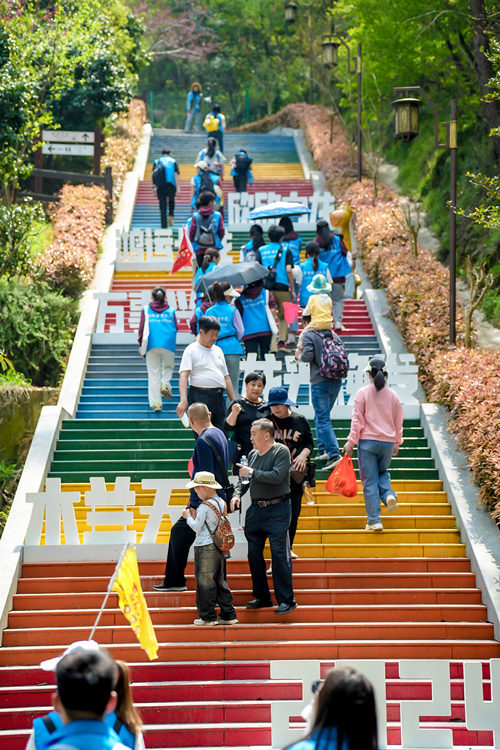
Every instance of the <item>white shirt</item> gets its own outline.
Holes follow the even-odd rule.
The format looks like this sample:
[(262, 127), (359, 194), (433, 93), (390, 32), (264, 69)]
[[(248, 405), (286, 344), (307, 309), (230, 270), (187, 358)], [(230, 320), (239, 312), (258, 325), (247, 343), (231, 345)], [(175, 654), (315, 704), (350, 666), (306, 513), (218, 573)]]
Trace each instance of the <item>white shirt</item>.
[(202, 388), (226, 388), (225, 376), (228, 375), (228, 371), (223, 353), (220, 347), (215, 344), (210, 347), (203, 346), (198, 342), (194, 342), (187, 346), (183, 353), (180, 365), (179, 371), (190, 371), (189, 380), (189, 385)]

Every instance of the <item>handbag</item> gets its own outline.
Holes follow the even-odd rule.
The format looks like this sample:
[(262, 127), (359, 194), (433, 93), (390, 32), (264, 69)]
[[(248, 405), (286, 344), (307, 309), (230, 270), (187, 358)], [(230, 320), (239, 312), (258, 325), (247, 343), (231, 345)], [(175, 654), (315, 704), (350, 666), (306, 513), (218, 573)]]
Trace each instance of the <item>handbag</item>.
[(310, 487), (316, 487), (315, 473), (316, 475), (316, 463), (307, 459), (306, 464), (306, 470), (301, 472), (294, 469), (290, 470), (290, 477), (295, 483), (300, 484), (305, 480)]
[(341, 495), (347, 497), (355, 497), (358, 490), (356, 477), (351, 456), (344, 455), (339, 462), (330, 475), (325, 484), (325, 490), (331, 494), (336, 495)]
[(228, 478), (227, 471), (227, 467), (225, 467), (223, 462), (219, 451), (215, 443), (209, 438), (205, 436), (201, 436), (201, 439), (205, 442), (211, 447), (217, 462), (224, 478), (223, 487), (227, 500), (228, 504), (232, 498), (234, 494), (235, 488), (230, 482)]
[(276, 284), (277, 264), (278, 265), (281, 259), (283, 252), (283, 246), (281, 246), (278, 251), (276, 255), (272, 266), (267, 267), (268, 274), (263, 280), (263, 287), (268, 290), (272, 290), (275, 288)]

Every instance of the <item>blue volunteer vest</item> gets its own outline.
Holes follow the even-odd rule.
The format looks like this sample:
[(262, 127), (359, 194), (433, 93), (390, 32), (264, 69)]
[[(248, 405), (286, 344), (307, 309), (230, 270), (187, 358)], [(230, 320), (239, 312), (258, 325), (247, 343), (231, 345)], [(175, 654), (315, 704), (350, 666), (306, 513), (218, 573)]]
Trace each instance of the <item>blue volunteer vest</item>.
[(164, 348), (169, 350), (175, 352), (176, 348), (176, 338), (177, 332), (174, 320), (175, 312), (175, 308), (169, 307), (160, 313), (153, 310), (148, 306), (145, 311), (148, 317), (149, 327), (149, 334), (147, 346), (147, 351), (154, 348)]
[[(190, 91), (188, 94), (187, 98), (186, 111), (191, 111), (193, 108), (195, 113), (199, 112), (201, 108), (201, 94)], [(194, 107), (192, 107), (193, 101), (194, 103)]]
[[(221, 219), (221, 213), (217, 211), (214, 211), (213, 214), (214, 230), (215, 234), (215, 246), (218, 250), (222, 248), (222, 242), (218, 234), (218, 231)], [(197, 211), (193, 214), (193, 218), (195, 219), (197, 227), (198, 227), (201, 218), (202, 218), (200, 213)], [(201, 247), (194, 238), (192, 242), (193, 249), (195, 252)]]
[(321, 249), (320, 260), (327, 264), (333, 279), (336, 278), (345, 276), (351, 273), (351, 267), (346, 257), (342, 254), (339, 237), (334, 235), (332, 238), (332, 242), (326, 250)]
[(308, 257), (304, 262), (300, 263), (300, 267), (302, 272), (302, 280), (300, 290), (300, 307), (305, 308), (312, 293), (307, 290), (307, 286), (312, 282), (313, 277), (317, 274), (323, 274), (326, 278), (326, 274), (328, 267), (326, 263), (320, 260), (318, 262), (318, 271), (313, 270), (312, 258)]
[(253, 335), (261, 334), (264, 335), (272, 334), (267, 315), (266, 302), (266, 290), (262, 289), (259, 295), (254, 299), (249, 298), (243, 294), (240, 296), (239, 301), (243, 308), (242, 318), (244, 329), (244, 338)]
[[(262, 264), (266, 267), (273, 266), (277, 254), (280, 248), (280, 243), (272, 242), (262, 246), (259, 250), (262, 260)], [(284, 284), (284, 285), (289, 286), (289, 282), (286, 270), (286, 248), (284, 245), (281, 258), (276, 267), (277, 270), (276, 275), (276, 283)]]
[[(201, 177), (200, 175), (195, 175), (193, 179), (194, 180), (195, 190), (191, 203), (191, 207), (194, 208), (200, 191)], [(220, 179), (219, 175), (214, 174), (213, 172), (209, 172), (211, 180), (214, 185), (219, 185)], [(216, 206), (220, 206), (220, 197), (216, 195), (215, 198), (215, 202)]]
[(176, 162), (174, 158), (166, 155), (162, 155), (159, 160), (165, 171), (165, 175), (167, 183), (170, 183), (176, 186), (175, 165)]
[(292, 254), (294, 264), (300, 264), (301, 259), (300, 257), (300, 253), (302, 242), (302, 238), (298, 236), (298, 238), (290, 240), (283, 240), (283, 246), (289, 248)]
[(219, 320), (221, 327), (217, 341), (217, 345), (221, 348), (224, 354), (243, 354), (243, 349), (237, 337), (237, 333), (234, 324), (234, 315), (236, 311), (235, 307), (224, 301), (216, 303), (205, 311), (205, 315), (213, 316)]
[[(195, 287), (202, 276), (214, 269), (217, 265), (213, 262), (210, 262), (204, 274), (200, 266), (195, 273)], [(207, 292), (204, 288), (203, 291), (196, 292), (196, 304), (198, 305), (201, 301), (202, 294)], [(207, 287), (209, 286), (207, 283)], [(194, 248), (194, 242), (193, 245)]]
[[(56, 711), (53, 711), (43, 717), (39, 717), (33, 720), (33, 726), (34, 740), (37, 750), (43, 750), (56, 731), (63, 727), (62, 719)], [(104, 722), (107, 727), (113, 728), (122, 743), (133, 750), (135, 743), (136, 737), (117, 717), (116, 712), (106, 714)]]

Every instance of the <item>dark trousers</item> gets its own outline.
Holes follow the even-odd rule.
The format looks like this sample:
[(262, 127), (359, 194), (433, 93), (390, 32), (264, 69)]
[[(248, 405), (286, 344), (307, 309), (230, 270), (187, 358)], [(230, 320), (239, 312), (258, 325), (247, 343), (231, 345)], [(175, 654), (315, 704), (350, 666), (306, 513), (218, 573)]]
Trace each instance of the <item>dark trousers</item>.
[(205, 248), (204, 248), (200, 251), (196, 251), (195, 256), (197, 266), (201, 268), (205, 252)]
[(209, 138), (210, 137), (214, 137), (217, 141), (219, 146), (219, 150), (223, 153), (224, 149), (223, 148), (223, 131), (219, 130), (216, 131), (213, 131), (208, 133)]
[(168, 183), (165, 187), (156, 189), (159, 202), (161, 224), (161, 228), (167, 228), (167, 198), (168, 200), (168, 212), (170, 216), (174, 217), (175, 203), (175, 197), (177, 189), (175, 185)]
[(300, 516), (303, 491), (302, 483), (296, 483), (291, 478), (290, 483), (291, 511), (291, 519), (289, 529), (290, 548), (292, 548), (296, 532), (299, 516)]
[(236, 192), (247, 192), (247, 174), (246, 172), (243, 174), (237, 174), (233, 175), (233, 181)]
[(292, 580), (292, 568), (288, 530), (290, 523), (291, 511), (290, 500), (286, 500), (276, 504), (263, 507), (253, 504), (247, 510), (245, 522), (245, 534), (248, 544), (248, 558), (253, 584), (253, 593), (255, 597), (266, 603), (271, 600), (266, 571), (266, 565), (263, 554), (266, 539), (269, 539), (271, 551), (273, 584), (275, 596), (278, 603), (294, 604), (294, 598)]
[(211, 419), (212, 425), (224, 430), (224, 425), (226, 409), (224, 397), (225, 390), (221, 388), (200, 388), (193, 386), (189, 386), (187, 396), (189, 405), (199, 402), (206, 404), (212, 416)]
[(173, 525), (170, 536), (165, 573), (163, 585), (170, 587), (181, 587), (186, 585), (185, 570), (187, 563), (189, 551), (195, 540), (196, 534), (187, 523), (186, 519), (181, 518)]
[(210, 622), (217, 620), (216, 606), (220, 605), (221, 619), (228, 620), (235, 618), (236, 614), (233, 603), (233, 598), (226, 579), (226, 568), (223, 553), (213, 544), (195, 546), (194, 551), (195, 560), (196, 600), (199, 617), (204, 620)]
[(272, 338), (272, 334), (260, 336), (250, 339), (244, 341), (245, 350), (246, 354), (253, 352), (257, 354), (257, 359), (264, 360), (265, 358), (265, 354), (269, 352)]

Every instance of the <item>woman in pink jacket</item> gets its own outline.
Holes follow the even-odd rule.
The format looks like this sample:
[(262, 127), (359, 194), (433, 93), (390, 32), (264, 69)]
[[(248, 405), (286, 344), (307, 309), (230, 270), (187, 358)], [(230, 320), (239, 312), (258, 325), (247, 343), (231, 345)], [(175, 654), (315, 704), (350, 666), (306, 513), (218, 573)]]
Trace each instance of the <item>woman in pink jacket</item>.
[(352, 456), (354, 446), (358, 444), (358, 461), (368, 520), (366, 530), (374, 531), (383, 530), (383, 526), (380, 520), (380, 500), (385, 504), (389, 512), (394, 512), (398, 506), (396, 493), (391, 489), (390, 476), (388, 469), (392, 456), (396, 456), (402, 443), (403, 421), (404, 416), (401, 403), (396, 393), (386, 385), (387, 373), (385, 362), (380, 357), (371, 358), (367, 369), (371, 383), (360, 389), (355, 396), (350, 432), (344, 448), (345, 454)]

